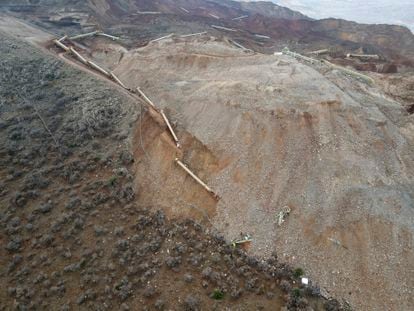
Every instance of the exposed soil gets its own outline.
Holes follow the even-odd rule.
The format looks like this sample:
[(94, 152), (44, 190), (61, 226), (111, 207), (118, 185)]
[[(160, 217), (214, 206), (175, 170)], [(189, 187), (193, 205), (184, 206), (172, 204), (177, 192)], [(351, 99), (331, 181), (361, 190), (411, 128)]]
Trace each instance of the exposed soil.
[[(0, 278), (4, 287), (0, 292), (0, 310), (46, 309), (51, 310), (187, 310), (272, 310), (284, 307), (289, 309), (340, 310), (338, 302), (319, 298), (320, 290), (314, 286), (303, 286), (288, 266), (278, 262), (276, 255), (262, 261), (247, 256), (243, 250), (233, 247), (208, 226), (203, 226), (192, 220), (170, 219), (160, 207), (145, 205), (146, 189), (135, 189), (134, 184), (139, 175), (135, 175), (143, 160), (136, 145), (137, 133), (140, 127), (148, 145), (148, 139), (167, 148), (168, 140), (156, 137), (165, 135), (157, 122), (141, 109), (139, 103), (93, 75), (72, 67), (34, 47), (0, 32), (1, 39), (0, 82), (0, 229)], [(184, 141), (184, 145), (204, 149), (189, 136)], [(179, 210), (180, 206), (171, 201), (172, 209)]]
[[(125, 53), (121, 61), (111, 65), (117, 75), (131, 87), (139, 84), (159, 107), (169, 108), (171, 119), (177, 122), (179, 136), (185, 138), (188, 130), (204, 148), (196, 153), (207, 159), (188, 160), (192, 166), (218, 193), (221, 198), (213, 211), (204, 199), (198, 202), (191, 197), (181, 196), (186, 205), (195, 206), (200, 210), (207, 210), (214, 226), (224, 233), (228, 241), (236, 238), (240, 232), (250, 233), (254, 239), (249, 250), (251, 254), (267, 257), (275, 250), (280, 251), (285, 261), (304, 268), (329, 291), (350, 301), (355, 306), (364, 309), (392, 309), (401, 304), (407, 310), (412, 303), (412, 272), (414, 256), (412, 249), (412, 211), (414, 166), (412, 120), (402, 105), (386, 98), (379, 87), (366, 85), (340, 73), (321, 66), (311, 67), (285, 56), (269, 56), (261, 54), (247, 54), (229, 44), (208, 36), (194, 39), (168, 39)], [(162, 174), (136, 184), (147, 189), (153, 203), (164, 207), (181, 192), (182, 177), (176, 176), (171, 153), (157, 143), (149, 147), (150, 163), (140, 167), (163, 167), (168, 176), (175, 176), (170, 187)], [(287, 205), (292, 211), (285, 224), (278, 228), (277, 215)], [(396, 234), (379, 234), (390, 230)], [(164, 196), (154, 196), (162, 190)], [(167, 207), (168, 213), (175, 212)]]
[[(103, 29), (123, 37), (124, 42), (131, 47), (170, 33), (181, 34), (206, 31), (211, 35), (228, 37), (256, 51), (270, 54), (287, 46), (293, 50), (303, 53), (327, 48), (330, 52), (328, 56), (338, 62), (343, 61), (346, 53), (378, 54), (381, 60), (373, 62), (369, 66), (354, 59), (350, 65), (365, 70), (384, 72), (384, 67), (394, 66), (394, 71), (412, 71), (414, 67), (414, 35), (406, 27), (391, 25), (368, 25), (335, 19), (313, 20), (297, 12), (266, 2), (257, 2), (241, 3), (237, 1), (171, 0), (150, 1), (146, 0), (91, 0), (85, 1), (57, 0), (40, 0), (34, 5), (26, 0), (5, 1), (0, 6), (0, 10), (4, 10), (31, 20), (44, 28), (69, 34), (90, 31), (96, 29)], [(218, 25), (230, 28), (237, 31), (222, 31), (212, 28), (211, 25)]]
[[(15, 75), (1, 77), (2, 156), (1, 217), (4, 233), (0, 275), (10, 287), (2, 294), (5, 310), (15, 303), (19, 309), (31, 303), (50, 310), (65, 304), (74, 309), (201, 309), (272, 310), (280, 307), (336, 310), (338, 303), (311, 296), (321, 292), (312, 286), (290, 291), (299, 283), (285, 264), (304, 268), (307, 277), (323, 288), (324, 296), (340, 297), (359, 310), (410, 310), (414, 302), (413, 204), (414, 200), (414, 124), (410, 100), (413, 36), (400, 27), (370, 27), (337, 20), (313, 21), (292, 14), (288, 22), (260, 13), (241, 21), (233, 21), (244, 9), (225, 8), (210, 1), (207, 8), (198, 9), (199, 0), (189, 3), (197, 13), (186, 15), (166, 0), (157, 2), (101, 1), (80, 7), (79, 24), (64, 19), (57, 23), (40, 19), (36, 7), (26, 17), (57, 32), (83, 32), (98, 25), (125, 39), (119, 44), (102, 39), (87, 39), (76, 45), (77, 50), (115, 72), (130, 89), (140, 86), (158, 106), (165, 109), (184, 147), (178, 150), (156, 114), (143, 108), (138, 98), (51, 47), (54, 58), (44, 55), (50, 36), (12, 19), (0, 22), (0, 28), (19, 38), (43, 48), (43, 54), (5, 35), (0, 74), (14, 69)], [(330, 47), (328, 60), (362, 70), (403, 73), (386, 75), (371, 74), (377, 83), (371, 86), (326, 66), (301, 63), (287, 56), (263, 55), (279, 50), (286, 45), (303, 52)], [(173, 163), (177, 156), (219, 194), (218, 201)], [(344, 59), (345, 52), (378, 53), (382, 59), (371, 63)], [(246, 249), (250, 257), (227, 243), (247, 233), (254, 239)], [(150, 40), (172, 32), (182, 34), (206, 30), (208, 34), (191, 38), (175, 37), (146, 45)], [(239, 29), (236, 34), (210, 29), (211, 23)], [(216, 301), (209, 297), (215, 289), (225, 294), (224, 300)], [(290, 213), (279, 227), (278, 213), (288, 207)], [(130, 14), (138, 10), (160, 10), (166, 14)], [(273, 40), (259, 40), (253, 33), (268, 34)], [(255, 51), (244, 51), (234, 45), (232, 39)], [(52, 133), (35, 134), (47, 123)], [(54, 99), (64, 97), (71, 94), (64, 106)], [(73, 199), (75, 208), (65, 208)], [(220, 20), (210, 16), (211, 12), (220, 16)]]

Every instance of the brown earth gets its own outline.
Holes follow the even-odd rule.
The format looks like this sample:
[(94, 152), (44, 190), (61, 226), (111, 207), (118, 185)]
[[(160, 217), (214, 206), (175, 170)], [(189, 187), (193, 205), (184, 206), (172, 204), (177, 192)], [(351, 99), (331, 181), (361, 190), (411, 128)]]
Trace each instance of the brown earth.
[[(183, 34), (194, 32), (207, 31), (214, 36), (225, 35), (249, 48), (267, 54), (279, 51), (286, 46), (293, 50), (303, 53), (321, 49), (330, 49), (330, 59), (341, 61), (347, 53), (378, 54), (381, 58), (375, 65), (365, 69), (380, 71), (383, 65), (393, 64), (398, 71), (412, 71), (414, 62), (414, 36), (406, 27), (391, 25), (367, 25), (336, 19), (313, 20), (297, 12), (266, 2), (242, 3), (236, 1), (174, 0), (149, 1), (145, 0), (91, 0), (82, 2), (72, 1), (40, 0), (34, 5), (25, 0), (0, 3), (0, 8), (21, 16), (54, 31), (73, 33), (97, 29), (102, 29), (121, 36), (128, 45), (135, 45), (139, 42), (144, 42), (170, 33)], [(211, 27), (213, 24), (227, 27), (237, 30), (234, 32), (220, 31)], [(350, 65), (360, 68), (363, 64), (353, 59)], [(260, 38), (255, 35), (264, 35), (270, 38)], [(141, 14), (137, 12), (151, 12), (154, 14)], [(233, 19), (242, 16), (248, 17), (236, 20)]]
[[(402, 105), (386, 98), (379, 87), (371, 87), (323, 67), (310, 67), (284, 56), (268, 56), (260, 54), (246, 54), (233, 46), (208, 36), (195, 39), (168, 39), (125, 53), (121, 61), (111, 66), (119, 77), (132, 88), (139, 84), (158, 106), (169, 109), (172, 120), (177, 121), (179, 137), (185, 137), (188, 130), (202, 145), (210, 160), (199, 159), (191, 165), (221, 196), (211, 222), (231, 241), (241, 232), (250, 233), (254, 238), (249, 252), (265, 257), (275, 250), (288, 262), (305, 268), (313, 278), (334, 294), (347, 299), (358, 309), (392, 310), (399, 306), (405, 311), (413, 304), (411, 292), (414, 254), (412, 250), (412, 189), (414, 170), (412, 119)], [(173, 165), (166, 166), (161, 163), (171, 163), (172, 156), (165, 158), (157, 143), (149, 149), (155, 167), (163, 167), (172, 179), (173, 187), (166, 186), (165, 175), (152, 176), (153, 192), (158, 193), (163, 186), (168, 201), (178, 194), (183, 179), (172, 173)], [(277, 227), (277, 213), (285, 206), (289, 206), (292, 212), (284, 225)], [(204, 199), (198, 202), (184, 196), (184, 201), (201, 209), (208, 208)], [(148, 194), (154, 204), (165, 206), (165, 197)], [(150, 181), (146, 180), (140, 187), (149, 187)]]
[[(191, 216), (223, 232), (227, 240), (236, 239), (242, 231), (253, 236), (249, 254), (267, 258), (275, 249), (284, 262), (303, 267), (309, 276), (332, 294), (350, 301), (357, 310), (409, 310), (414, 303), (412, 296), (414, 268), (414, 256), (412, 244), (414, 154), (413, 118), (409, 114), (410, 104), (396, 102), (389, 98), (407, 98), (407, 88), (395, 88), (401, 84), (385, 76), (375, 75), (378, 86), (368, 86), (338, 72), (322, 66), (308, 66), (288, 57), (243, 52), (228, 41), (227, 36), (257, 51), (267, 52), (281, 49), (289, 39), (300, 40), (299, 48), (305, 51), (330, 46), (348, 51), (378, 52), (408, 70), (412, 37), (404, 29), (382, 28), (383, 33), (367, 41), (379, 28), (363, 28), (359, 25), (340, 21), (277, 21), (255, 16), (237, 24), (221, 20), (224, 26), (239, 27), (242, 23), (244, 30), (236, 35), (214, 31), (205, 36), (189, 39), (173, 38), (139, 48), (130, 48), (137, 41), (136, 30), (145, 29), (138, 46), (144, 41), (179, 29), (179, 33), (204, 30), (214, 18), (194, 16), (177, 18), (170, 15), (152, 16), (128, 16), (129, 26), (115, 24), (125, 11), (109, 7), (105, 14), (117, 13), (98, 21), (121, 34), (128, 33), (128, 46), (108, 45), (103, 39), (83, 41), (87, 49), (80, 50), (112, 70), (131, 88), (139, 86), (161, 107), (165, 108), (176, 126), (185, 147), (182, 151), (176, 149), (164, 129), (158, 129), (144, 113), (134, 133), (133, 147), (136, 160), (134, 185), (144, 205), (161, 207), (169, 217)], [(220, 199), (217, 203), (172, 162), (176, 155), (181, 156), (189, 166), (219, 194)], [(268, 29), (273, 29), (276, 41), (258, 42), (250, 32), (262, 33)], [(287, 205), (292, 211), (283, 226), (277, 226), (277, 214)], [(392, 49), (396, 41), (406, 43), (398, 53)], [(169, 6), (147, 6), (140, 9), (163, 10)], [(391, 85), (385, 93), (382, 85)], [(304, 29), (311, 30), (303, 37)]]
[[(32, 45), (34, 40), (14, 37), (19, 29), (26, 32), (17, 21), (8, 18), (8, 23), (0, 26), (0, 73), (10, 72), (8, 76), (0, 74), (0, 245), (0, 278), (4, 286), (0, 293), (0, 310), (46, 309), (51, 310), (261, 310), (285, 309), (342, 310), (336, 301), (321, 299), (318, 287), (300, 285), (292, 270), (273, 256), (266, 261), (247, 256), (241, 249), (230, 245), (211, 226), (203, 226), (193, 220), (169, 217), (160, 209), (170, 206), (171, 212), (186, 211), (187, 205), (174, 206), (175, 202), (161, 206), (149, 205), (154, 196), (145, 193), (156, 189), (151, 185), (146, 188), (134, 189), (139, 176), (145, 177), (146, 165), (158, 160), (159, 167), (154, 167), (164, 179), (181, 178), (185, 189), (179, 193), (188, 202), (198, 204), (204, 193), (166, 162), (169, 150), (174, 155), (170, 139), (151, 111), (143, 109), (134, 94), (128, 95), (118, 87), (65, 58), (45, 53), (44, 44), (40, 48)], [(214, 158), (203, 145), (187, 133), (182, 148), (192, 148), (192, 153), (183, 155), (185, 161), (215, 166)], [(152, 157), (146, 164), (138, 144)], [(17, 31), (11, 36), (2, 31), (10, 27)], [(193, 215), (205, 222), (205, 215)]]

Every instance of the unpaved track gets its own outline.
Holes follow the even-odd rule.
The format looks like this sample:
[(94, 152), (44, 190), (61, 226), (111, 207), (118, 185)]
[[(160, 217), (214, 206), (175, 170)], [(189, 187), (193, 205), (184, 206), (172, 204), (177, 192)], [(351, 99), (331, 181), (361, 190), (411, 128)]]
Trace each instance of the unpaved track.
[[(119, 85), (119, 84), (114, 81), (107, 78), (88, 67), (81, 64), (65, 53), (59, 52), (56, 55), (57, 48), (52, 51), (48, 48), (50, 41), (59, 37), (49, 32), (47, 32), (29, 23), (5, 14), (0, 14), (0, 30), (19, 39), (22, 39), (27, 42), (36, 46), (49, 54), (59, 58), (69, 65), (73, 66), (82, 71), (92, 75), (100, 80), (111, 83), (118, 91), (142, 105), (149, 107), (139, 96), (133, 94)], [(162, 118), (152, 109), (150, 108), (151, 115), (156, 118), (156, 119), (159, 124), (163, 124)]]
[(143, 100), (143, 99), (127, 90), (114, 81), (91, 69), (91, 68), (87, 67), (73, 59), (73, 58), (65, 53), (60, 52), (56, 55), (66, 63), (77, 68), (82, 71), (92, 75), (100, 80), (111, 83), (113, 88), (115, 88), (124, 95), (132, 99), (136, 102), (145, 107), (149, 110), (150, 114), (160, 125), (164, 125), (164, 123), (161, 116)]
[(33, 44), (40, 44), (45, 42), (53, 38), (55, 34), (49, 33), (40, 29), (36, 26), (25, 21), (20, 20), (9, 15), (0, 13), (0, 30), (7, 34), (15, 37), (19, 39), (22, 39)]

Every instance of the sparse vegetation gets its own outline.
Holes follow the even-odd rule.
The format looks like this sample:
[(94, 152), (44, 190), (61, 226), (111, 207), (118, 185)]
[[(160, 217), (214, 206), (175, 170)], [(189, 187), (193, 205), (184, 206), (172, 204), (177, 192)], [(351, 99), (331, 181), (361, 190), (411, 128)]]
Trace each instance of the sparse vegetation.
[[(172, 310), (200, 310), (212, 303), (226, 307), (239, 304), (253, 310), (257, 304), (262, 308), (277, 308), (280, 301), (281, 288), (290, 293), (293, 271), (286, 265), (280, 264), (275, 257), (267, 262), (249, 256), (240, 248), (234, 249), (219, 235), (214, 234), (196, 221), (185, 219), (170, 219), (156, 206), (146, 206), (135, 198), (140, 194), (133, 183), (134, 172), (131, 168), (135, 154), (127, 147), (128, 129), (123, 124), (133, 125), (136, 119), (131, 112), (136, 106), (106, 85), (77, 70), (72, 69), (56, 59), (41, 54), (25, 44), (6, 38), (0, 46), (0, 51), (5, 60), (0, 61), (0, 70), (11, 74), (0, 79), (0, 114), (6, 118), (0, 121), (1, 175), (7, 177), (0, 185), (0, 229), (5, 242), (0, 254), (5, 264), (5, 273), (1, 273), (0, 278), (7, 288), (0, 302), (0, 310), (17, 309), (33, 309), (56, 310), (87, 309), (130, 310), (141, 309)], [(10, 94), (20, 91), (21, 86), (28, 98), (32, 100), (61, 145), (63, 150), (58, 150), (47, 134), (39, 130), (39, 121), (18, 101), (9, 101)], [(185, 274), (184, 282), (177, 282)], [(176, 287), (171, 295), (171, 284)], [(103, 154), (95, 155), (98, 149)], [(179, 298), (177, 293), (186, 293)], [(113, 144), (114, 136), (118, 144)]]
[(113, 186), (115, 186), (116, 182), (117, 184), (118, 177), (116, 176), (111, 176), (108, 181), (108, 185)]
[(293, 271), (293, 275), (295, 278), (299, 278), (303, 276), (304, 274), (304, 270), (301, 268), (297, 268)]
[(297, 299), (301, 297), (302, 295), (301, 290), (299, 288), (295, 288), (293, 289), (291, 295), (292, 293), (293, 298)]
[(212, 294), (213, 295), (211, 295), (214, 300), (220, 300), (224, 299), (225, 294), (224, 293), (223, 291), (219, 289), (215, 289)]

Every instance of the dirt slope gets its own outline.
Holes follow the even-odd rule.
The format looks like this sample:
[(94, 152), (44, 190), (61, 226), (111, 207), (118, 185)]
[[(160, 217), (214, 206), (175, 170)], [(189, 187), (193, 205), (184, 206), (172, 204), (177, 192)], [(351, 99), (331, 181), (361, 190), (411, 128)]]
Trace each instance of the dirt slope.
[[(130, 87), (141, 86), (159, 106), (167, 108), (172, 119), (177, 121), (180, 137), (190, 133), (203, 145), (203, 149), (209, 160), (188, 158), (189, 162), (222, 197), (216, 208), (213, 224), (222, 231), (229, 240), (236, 238), (240, 232), (251, 233), (254, 239), (250, 253), (267, 257), (274, 249), (287, 262), (304, 267), (307, 272), (331, 292), (348, 300), (358, 309), (392, 310), (398, 308), (408, 311), (413, 303), (413, 200), (414, 152), (413, 119), (400, 104), (386, 98), (377, 86), (371, 87), (324, 67), (314, 68), (287, 57), (244, 53), (239, 49), (210, 37), (189, 40), (169, 39), (126, 53), (118, 64), (114, 65), (115, 71)], [(291, 209), (291, 214), (282, 226), (277, 226), (277, 215), (286, 205)], [(147, 200), (170, 211), (163, 196), (148, 194)], [(156, 191), (161, 191), (166, 183), (161, 175), (154, 183)], [(165, 187), (167, 197), (172, 199), (181, 192)], [(137, 186), (151, 189), (147, 182), (141, 184), (138, 177)], [(187, 204), (195, 204), (183, 196)], [(179, 178), (172, 182), (181, 183)]]
[[(121, 137), (129, 136), (135, 164), (129, 167), (134, 173), (127, 182), (139, 195), (139, 204), (161, 210), (169, 217), (193, 217), (223, 232), (228, 241), (239, 237), (241, 232), (253, 235), (250, 254), (267, 258), (275, 249), (282, 261), (304, 267), (307, 275), (334, 294), (347, 300), (359, 310), (409, 310), (413, 303), (413, 221), (414, 131), (413, 118), (401, 104), (389, 99), (388, 94), (403, 98), (406, 91), (390, 90), (386, 96), (378, 86), (370, 87), (325, 67), (308, 66), (286, 57), (243, 52), (228, 41), (222, 32), (215, 31), (197, 39), (170, 39), (129, 51), (122, 47), (101, 40), (86, 42), (88, 55), (115, 72), (131, 89), (140, 86), (159, 106), (164, 107), (173, 121), (185, 148), (181, 152), (172, 145), (167, 133), (153, 124), (145, 113), (138, 118), (135, 128), (125, 127)], [(180, 33), (205, 29), (215, 17), (185, 16), (170, 13), (157, 16), (125, 15), (125, 11), (108, 6), (100, 23), (128, 38), (129, 42), (145, 41), (178, 28)], [(235, 38), (260, 47), (249, 32), (275, 28), (275, 33), (285, 33), (287, 38), (299, 39), (310, 22), (268, 20), (257, 15), (246, 21), (244, 29)], [(337, 41), (337, 22), (327, 21), (323, 37), (306, 32), (312, 39), (323, 38), (320, 43), (338, 44), (349, 43), (358, 50), (369, 32), (364, 30), (362, 38), (357, 32), (361, 29), (355, 25), (340, 34), (344, 41)], [(214, 200), (175, 166), (174, 156), (181, 156), (222, 198), (218, 201)], [(277, 225), (277, 214), (287, 206), (292, 211), (282, 226)], [(155, 219), (147, 230), (159, 233), (154, 240), (170, 238), (158, 230), (160, 225)], [(212, 291), (212, 286), (204, 287), (196, 292), (203, 293), (202, 304), (212, 302), (205, 297)], [(223, 275), (223, 281), (212, 283), (223, 288), (229, 293), (229, 280)], [(390, 35), (386, 26), (383, 33), (372, 39), (381, 42)], [(103, 222), (112, 220), (120, 210), (114, 210)], [(382, 46), (366, 45), (379, 51), (397, 40)], [(172, 307), (183, 307), (180, 295)], [(12, 286), (10, 297), (21, 291)], [(111, 181), (113, 167), (109, 166), (108, 177)], [(147, 301), (140, 296), (133, 304)], [(143, 244), (134, 245), (134, 251), (139, 251)], [(199, 268), (193, 273), (201, 278)], [(412, 45), (410, 35), (406, 46)], [(138, 280), (133, 286), (141, 287)], [(157, 286), (166, 280), (161, 278)], [(104, 145), (113, 145), (105, 140)], [(223, 266), (223, 272), (230, 266)]]
[[(0, 10), (10, 11), (47, 28), (70, 34), (102, 29), (121, 36), (131, 46), (171, 33), (182, 34), (205, 31), (215, 35), (221, 34), (227, 36), (251, 49), (270, 54), (287, 46), (296, 51), (307, 52), (323, 49), (328, 49), (332, 58), (342, 61), (348, 53), (379, 54), (380, 60), (367, 62), (349, 61), (349, 65), (371, 71), (383, 72), (383, 65), (391, 66), (399, 71), (412, 71), (414, 67), (414, 36), (407, 27), (388, 25), (366, 25), (338, 19), (312, 20), (299, 13), (269, 2), (242, 3), (237, 1), (175, 0), (150, 1), (146, 0), (103, 0), (73, 1), (39, 0), (34, 4), (29, 1), (20, 0), (13, 5), (8, 1), (0, 3)], [(235, 31), (219, 31), (210, 26), (218, 25), (234, 29)]]
[[(0, 279), (3, 285), (0, 291), (0, 310), (223, 310), (271, 310), (278, 308), (324, 310), (340, 310), (338, 303), (320, 298), (318, 288), (314, 286), (299, 286), (299, 281), (291, 269), (273, 256), (266, 261), (249, 257), (241, 249), (232, 247), (222, 237), (210, 228), (188, 219), (169, 219), (158, 206), (145, 205), (145, 201), (140, 199), (146, 189), (134, 189), (135, 168), (142, 160), (136, 152), (136, 132), (142, 130), (147, 134), (165, 136), (165, 130), (159, 127), (130, 96), (126, 96), (111, 84), (97, 78), (86, 70), (82, 71), (30, 44), (38, 40), (23, 41), (0, 32), (0, 194)], [(184, 206), (171, 206), (176, 210), (188, 208)]]

